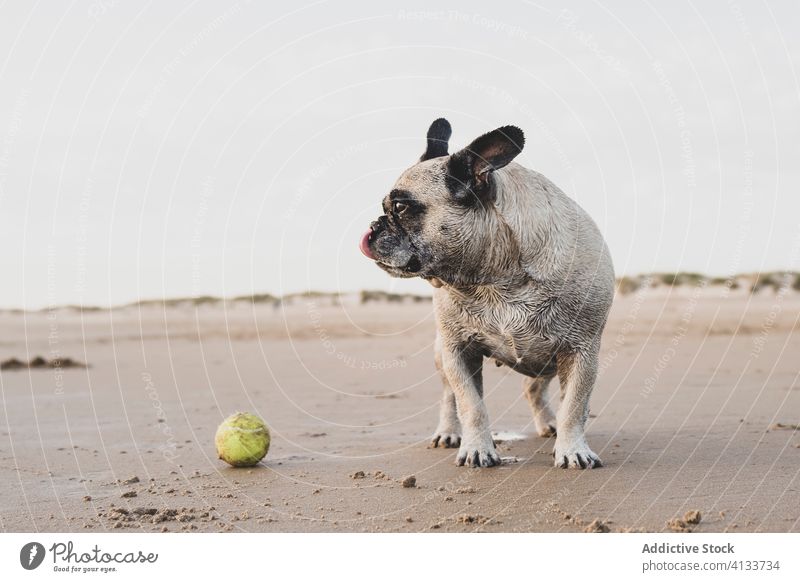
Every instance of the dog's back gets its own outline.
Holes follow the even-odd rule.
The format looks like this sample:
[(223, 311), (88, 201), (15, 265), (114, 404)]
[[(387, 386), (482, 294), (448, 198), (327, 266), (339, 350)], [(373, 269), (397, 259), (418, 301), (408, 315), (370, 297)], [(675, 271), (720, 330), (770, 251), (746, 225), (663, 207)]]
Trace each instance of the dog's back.
[(579, 312), (587, 333), (598, 334), (604, 325), (614, 294), (614, 271), (609, 251), (601, 234), (594, 221), (580, 206), (543, 175), (514, 163), (495, 173), (498, 195), (496, 207), (517, 238), (522, 266), (533, 280), (546, 292), (556, 297), (561, 305)]

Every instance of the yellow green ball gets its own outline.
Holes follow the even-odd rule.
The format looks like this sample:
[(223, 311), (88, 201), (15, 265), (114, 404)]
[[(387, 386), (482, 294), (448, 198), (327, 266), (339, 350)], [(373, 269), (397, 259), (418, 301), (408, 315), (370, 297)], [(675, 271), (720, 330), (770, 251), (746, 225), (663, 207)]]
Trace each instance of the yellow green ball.
[(235, 467), (246, 467), (256, 465), (268, 452), (270, 444), (270, 432), (264, 421), (255, 415), (247, 413), (236, 413), (227, 418), (217, 429), (215, 437), (215, 444), (219, 458)]

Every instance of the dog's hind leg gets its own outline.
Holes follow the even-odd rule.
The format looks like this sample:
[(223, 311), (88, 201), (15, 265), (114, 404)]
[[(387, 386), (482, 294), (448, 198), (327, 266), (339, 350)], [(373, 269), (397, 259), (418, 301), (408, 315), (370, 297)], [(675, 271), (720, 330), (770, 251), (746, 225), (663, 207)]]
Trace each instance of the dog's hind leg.
[(431, 441), (431, 447), (458, 448), (461, 442), (461, 426), (458, 417), (455, 396), (442, 366), (441, 345), (441, 338), (437, 335), (434, 346), (434, 361), (443, 385), (443, 393), (440, 408), (439, 423)]
[(589, 399), (597, 376), (598, 354), (598, 346), (593, 346), (558, 357), (558, 374), (563, 390), (563, 398), (557, 414), (557, 434), (554, 450), (554, 462), (557, 467), (590, 468), (602, 466), (600, 459), (589, 447), (586, 441), (584, 430), (589, 410)]
[(547, 399), (547, 390), (552, 377), (526, 377), (523, 381), (523, 387), (531, 408), (536, 429), (538, 435), (542, 437), (550, 437), (556, 435), (556, 419)]

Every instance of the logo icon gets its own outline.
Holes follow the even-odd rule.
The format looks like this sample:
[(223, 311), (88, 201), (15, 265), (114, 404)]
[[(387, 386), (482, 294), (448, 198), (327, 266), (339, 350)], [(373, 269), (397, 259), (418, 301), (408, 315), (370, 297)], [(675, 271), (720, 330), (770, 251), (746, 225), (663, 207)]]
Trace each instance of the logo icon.
[(40, 566), (45, 557), (45, 549), (43, 545), (37, 542), (29, 542), (23, 546), (20, 552), (20, 562), (23, 568), (27, 570), (33, 570)]

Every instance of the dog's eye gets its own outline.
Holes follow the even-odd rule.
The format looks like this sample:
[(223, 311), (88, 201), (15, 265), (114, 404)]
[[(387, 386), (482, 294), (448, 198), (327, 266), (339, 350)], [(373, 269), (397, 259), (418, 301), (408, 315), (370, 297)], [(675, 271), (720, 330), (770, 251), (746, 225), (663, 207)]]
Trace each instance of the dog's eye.
[(394, 202), (393, 205), (393, 210), (395, 214), (400, 215), (408, 209), (408, 204), (401, 202)]

